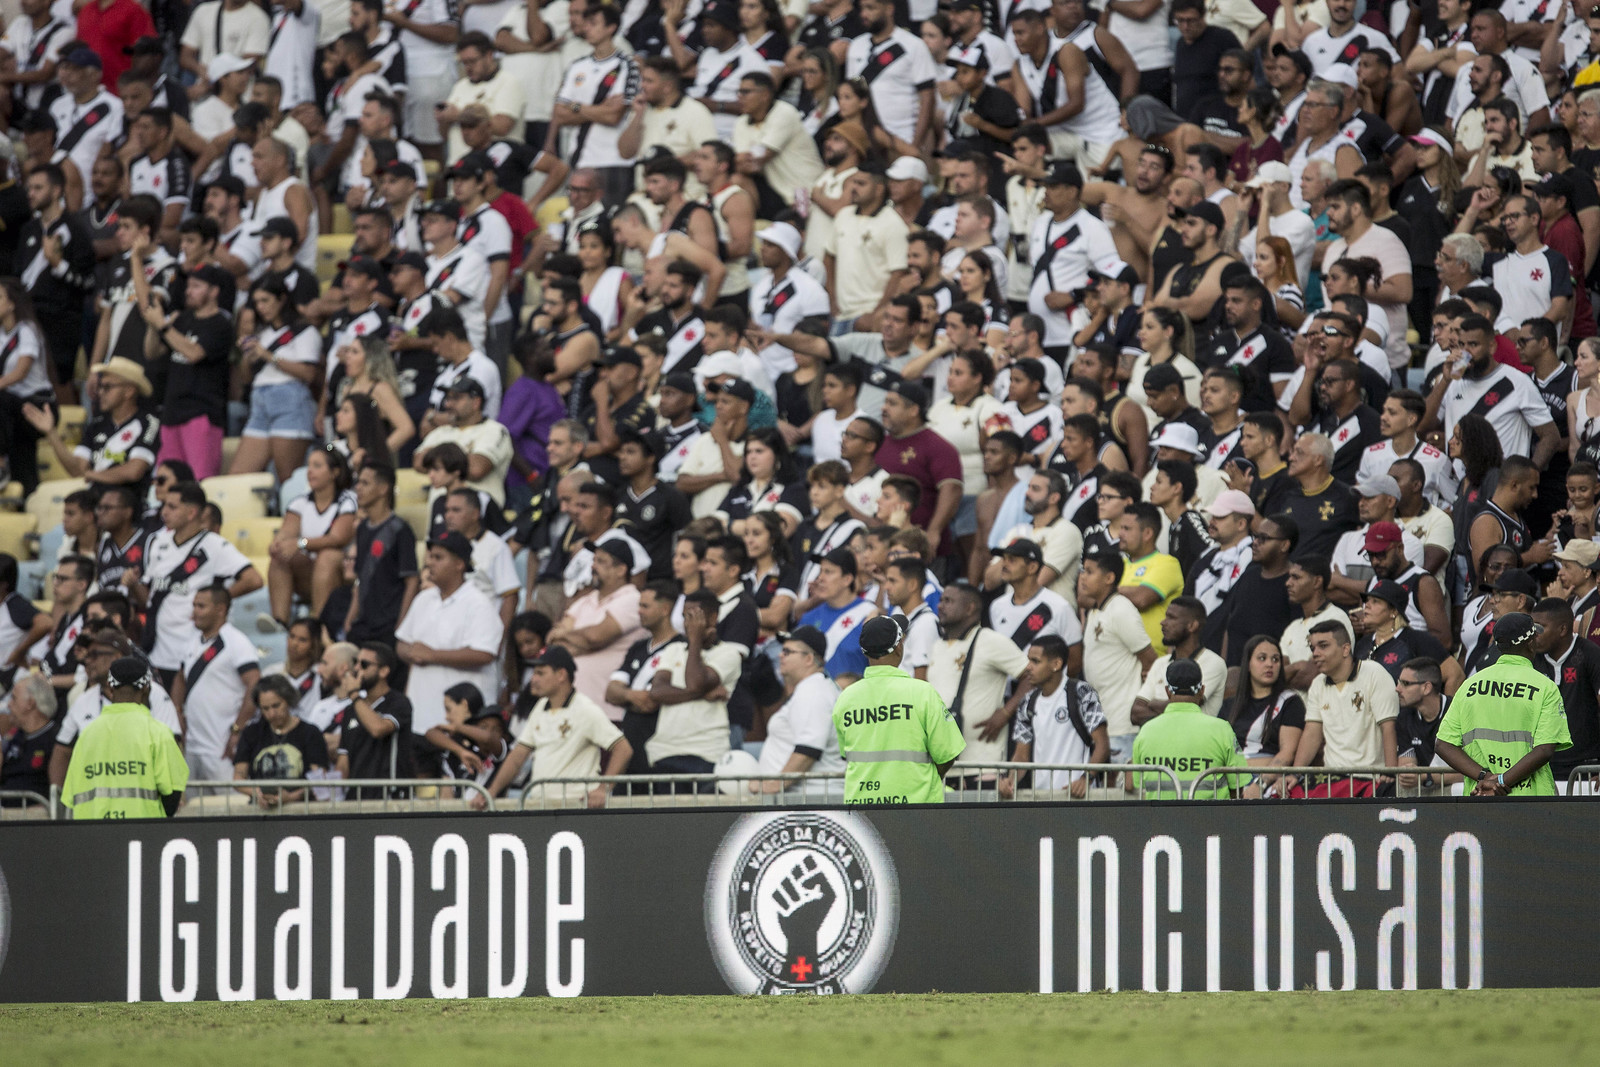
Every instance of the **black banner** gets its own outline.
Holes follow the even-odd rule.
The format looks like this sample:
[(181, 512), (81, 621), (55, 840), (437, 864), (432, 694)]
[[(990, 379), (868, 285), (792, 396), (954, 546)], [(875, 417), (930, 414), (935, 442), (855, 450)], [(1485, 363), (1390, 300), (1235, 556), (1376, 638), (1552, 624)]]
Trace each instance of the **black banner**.
[(1593, 845), (1600, 808), (1575, 801), (1361, 803), (975, 806), (913, 809), (527, 813), (522, 815), (193, 819), (88, 825), (20, 823), (0, 827), (0, 1001), (227, 1000), (758, 992), (1154, 990), (1600, 986), (1600, 956), (1573, 950), (1572, 933), (1590, 929), (1600, 860)]

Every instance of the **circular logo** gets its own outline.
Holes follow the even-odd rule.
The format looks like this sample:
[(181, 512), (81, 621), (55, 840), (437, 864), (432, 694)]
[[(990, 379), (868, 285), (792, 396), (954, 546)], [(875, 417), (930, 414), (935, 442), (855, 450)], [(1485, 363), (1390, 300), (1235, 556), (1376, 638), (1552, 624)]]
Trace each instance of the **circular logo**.
[(849, 812), (783, 812), (746, 815), (736, 822), (721, 844), (709, 871), (705, 901), (706, 934), (718, 967), (730, 989), (737, 994), (870, 992), (892, 953), (898, 925), (898, 880), (892, 858), (875, 829), (862, 815)]
[(641, 510), (641, 517), (643, 521), (650, 522), (654, 520), (657, 514), (657, 510), (653, 504), (647, 504)]

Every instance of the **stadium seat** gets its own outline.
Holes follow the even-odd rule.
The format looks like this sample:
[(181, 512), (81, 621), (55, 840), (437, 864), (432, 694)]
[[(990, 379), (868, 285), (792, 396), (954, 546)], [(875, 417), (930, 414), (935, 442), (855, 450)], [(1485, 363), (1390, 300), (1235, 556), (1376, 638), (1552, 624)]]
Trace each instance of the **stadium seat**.
[(41, 482), (26, 504), (26, 511), (37, 519), (37, 530), (47, 530), (60, 525), (66, 497), (74, 492), (88, 488), (88, 482), (72, 477)]
[(267, 557), (271, 542), (282, 525), (282, 519), (273, 517), (244, 519), (231, 524), (224, 525), (222, 532), (223, 536), (234, 544), (241, 552), (250, 557)]
[(37, 516), (24, 513), (0, 513), (0, 551), (8, 554), (19, 560), (25, 560), (29, 555), (26, 537), (37, 529)]
[(17, 592), (25, 598), (31, 600), (36, 600), (46, 596), (47, 574), (50, 570), (49, 561), (40, 559), (22, 561), (17, 565), (19, 574)]
[(396, 513), (410, 526), (416, 538), (419, 547), (425, 542), (429, 523), (429, 509), (426, 503), (404, 505), (396, 509)]
[(567, 196), (553, 196), (541, 203), (535, 218), (541, 229), (547, 228), (558, 220), (560, 214), (570, 206)]
[(427, 504), (430, 485), (428, 476), (424, 473), (409, 469), (396, 470), (396, 507), (402, 507), (413, 504)]
[(291, 502), (309, 492), (307, 469), (303, 466), (298, 468), (278, 487), (278, 514), (286, 514)]
[(29, 554), (39, 559), (52, 563), (57, 557), (65, 540), (66, 535), (62, 524), (59, 523), (49, 529), (42, 532), (37, 536), (29, 539), (33, 544), (34, 551)]
[(39, 478), (43, 481), (48, 481), (69, 478), (68, 473), (57, 457), (53, 449), (45, 439), (39, 439), (36, 443), (36, 461)]
[(337, 235), (353, 234), (353, 219), (349, 207), (342, 203), (333, 205), (332, 213), (332, 234)]
[(222, 510), (224, 530), (245, 519), (266, 517), (268, 513), (268, 499), (274, 487), (274, 477), (266, 471), (252, 474), (220, 475), (205, 480), (202, 485), (209, 502), (215, 503)]
[(221, 462), (219, 470), (226, 471), (231, 467), (232, 461), (239, 447), (241, 438), (237, 437), (225, 437), (222, 444)]
[(87, 409), (77, 405), (66, 405), (61, 407), (58, 419), (59, 433), (65, 443), (72, 447), (81, 442), (87, 419)]
[(353, 234), (326, 234), (318, 237), (317, 264), (317, 278), (323, 282), (329, 281), (337, 274), (338, 264), (349, 257), (354, 238)]

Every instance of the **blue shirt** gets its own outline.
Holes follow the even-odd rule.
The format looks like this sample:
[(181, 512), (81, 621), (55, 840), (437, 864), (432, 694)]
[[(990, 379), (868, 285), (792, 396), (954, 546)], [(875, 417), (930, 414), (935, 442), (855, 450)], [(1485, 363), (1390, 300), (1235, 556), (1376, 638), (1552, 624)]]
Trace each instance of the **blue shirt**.
[(866, 670), (867, 662), (859, 646), (860, 626), (867, 619), (877, 614), (876, 610), (862, 598), (857, 597), (842, 608), (835, 608), (823, 603), (807, 612), (800, 621), (801, 625), (816, 626), (827, 639), (825, 670), (830, 678), (838, 678), (841, 674), (861, 677)]

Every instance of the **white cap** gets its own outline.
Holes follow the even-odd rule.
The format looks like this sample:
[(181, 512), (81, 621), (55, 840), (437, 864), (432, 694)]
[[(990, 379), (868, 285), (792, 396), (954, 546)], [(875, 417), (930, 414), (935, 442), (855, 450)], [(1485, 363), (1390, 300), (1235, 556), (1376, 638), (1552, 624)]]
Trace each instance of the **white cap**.
[(737, 354), (727, 351), (722, 351), (702, 358), (697, 365), (694, 372), (698, 383), (703, 387), (705, 382), (726, 375), (743, 377), (744, 367)]
[(207, 64), (207, 77), (209, 81), (214, 83), (226, 75), (255, 67), (254, 62), (230, 53), (219, 53)]
[(1242, 515), (1255, 516), (1256, 510), (1248, 495), (1238, 490), (1229, 489), (1221, 492), (1205, 511), (1209, 516), (1215, 518), (1231, 515)]
[(1448, 137), (1433, 128), (1424, 128), (1417, 133), (1409, 136), (1411, 143), (1433, 145), (1449, 151), (1454, 150)]
[(1359, 88), (1359, 79), (1354, 66), (1346, 63), (1335, 63), (1318, 75), (1321, 80), (1343, 85), (1352, 89)]
[(886, 178), (893, 181), (908, 180), (916, 180), (924, 184), (929, 182), (929, 173), (925, 165), (919, 158), (912, 156), (900, 156), (886, 169)]
[(791, 261), (798, 261), (802, 243), (800, 232), (792, 224), (785, 222), (776, 222), (756, 233), (757, 239), (773, 244), (786, 252)]
[(1275, 183), (1293, 184), (1292, 173), (1286, 164), (1278, 161), (1268, 161), (1263, 163), (1258, 167), (1257, 174), (1246, 183), (1249, 188), (1261, 188), (1268, 184)]
[(1201, 453), (1197, 430), (1188, 424), (1179, 422), (1171, 422), (1165, 426), (1152, 442), (1152, 446), (1156, 448), (1165, 447), (1187, 452), (1197, 456)]

